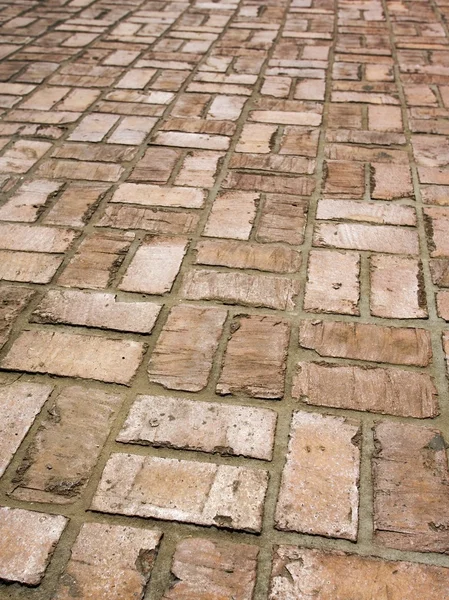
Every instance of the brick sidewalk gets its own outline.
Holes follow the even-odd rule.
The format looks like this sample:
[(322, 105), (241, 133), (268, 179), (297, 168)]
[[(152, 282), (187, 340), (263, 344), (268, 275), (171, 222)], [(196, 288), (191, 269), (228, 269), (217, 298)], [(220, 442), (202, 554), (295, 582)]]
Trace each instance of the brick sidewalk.
[(445, 439), (449, 442), (449, 412), (446, 365), (449, 355), (449, 91), (449, 0), (3, 0), (0, 4), (0, 188), (0, 600), (449, 600), (449, 474)]

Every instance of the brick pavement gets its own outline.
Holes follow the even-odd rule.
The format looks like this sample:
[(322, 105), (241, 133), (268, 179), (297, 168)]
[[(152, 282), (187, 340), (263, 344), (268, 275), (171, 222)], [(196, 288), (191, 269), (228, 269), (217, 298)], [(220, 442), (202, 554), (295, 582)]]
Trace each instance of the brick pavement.
[(449, 600), (449, 410), (446, 374), (449, 352), (449, 0), (0, 0), (0, 577), (0, 600)]

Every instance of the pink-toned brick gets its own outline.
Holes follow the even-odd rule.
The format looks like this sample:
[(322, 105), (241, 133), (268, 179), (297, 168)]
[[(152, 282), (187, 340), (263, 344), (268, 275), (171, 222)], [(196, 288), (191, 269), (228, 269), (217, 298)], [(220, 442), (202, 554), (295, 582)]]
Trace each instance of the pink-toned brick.
[(164, 187), (160, 186), (134, 183), (124, 183), (119, 185), (112, 198), (111, 201), (115, 203), (137, 204), (141, 205), (150, 206), (182, 207), (189, 208), (202, 208), (204, 201), (204, 194), (201, 189), (178, 187)]
[(214, 201), (213, 206), (204, 230), (204, 235), (211, 237), (231, 238), (245, 240), (249, 239), (256, 213), (257, 206), (259, 198), (259, 194), (247, 192), (225, 192), (218, 196)]

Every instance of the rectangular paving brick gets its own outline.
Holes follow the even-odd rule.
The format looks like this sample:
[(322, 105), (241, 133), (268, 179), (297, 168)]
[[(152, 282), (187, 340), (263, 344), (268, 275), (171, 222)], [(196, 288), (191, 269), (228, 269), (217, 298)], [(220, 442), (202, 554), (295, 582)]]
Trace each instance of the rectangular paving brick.
[(282, 397), (284, 390), (284, 383), (289, 335), (289, 325), (276, 317), (239, 315), (231, 322), (231, 331), (223, 362), (223, 368), (216, 389), (217, 393), (222, 395), (231, 394), (246, 394), (252, 397), (271, 399), (278, 399)]
[(181, 151), (176, 149), (160, 147), (149, 147), (133, 169), (131, 174), (128, 178), (129, 181), (138, 182), (167, 183), (170, 176), (177, 161), (181, 155)]
[(17, 191), (0, 209), (0, 220), (7, 221), (33, 222), (37, 219), (40, 212), (50, 197), (58, 191), (62, 184), (61, 183), (48, 180), (35, 179), (23, 184)]
[(276, 423), (276, 412), (267, 409), (189, 400), (183, 400), (179, 398), (156, 396), (138, 396), (132, 407), (125, 423), (117, 438), (119, 442), (192, 450), (229, 455), (239, 455), (271, 461), (272, 456)]
[(268, 480), (268, 474), (265, 470), (172, 459), (126, 454), (113, 454), (106, 465), (99, 485), (92, 502), (91, 509), (96, 511), (207, 525), (211, 525), (256, 533), (260, 532), (262, 524), (263, 506)]
[(82, 335), (59, 331), (37, 330), (25, 330), (18, 337), (0, 364), (2, 368), (9, 370), (22, 370), (28, 372), (53, 374), (61, 376), (84, 378), (129, 385), (138, 368), (143, 356), (144, 345), (139, 342), (95, 336)]
[(439, 430), (406, 423), (382, 422), (375, 427), (375, 445), (376, 451), (373, 460), (374, 496), (374, 525), (376, 541), (382, 545), (407, 551), (436, 552), (449, 553), (449, 474), (445, 440)]
[(46, 214), (43, 219), (43, 224), (56, 225), (63, 225), (71, 227), (83, 227), (88, 221), (97, 204), (105, 193), (109, 190), (109, 184), (90, 182), (74, 182), (66, 187), (54, 205)]
[(293, 381), (292, 396), (310, 405), (340, 408), (418, 418), (433, 418), (439, 414), (438, 397), (432, 378), (426, 373), (397, 369), (313, 362), (298, 362)]
[(54, 179), (69, 179), (93, 181), (115, 182), (119, 180), (124, 170), (123, 166), (104, 162), (84, 161), (74, 160), (50, 159), (42, 163), (37, 171), (38, 176)]
[(361, 202), (354, 200), (322, 199), (318, 201), (317, 214), (317, 219), (330, 220), (365, 221), (371, 223), (390, 225), (408, 225), (412, 226), (416, 225), (416, 213), (414, 208), (408, 206), (393, 204), (389, 205), (376, 203)]
[(357, 253), (346, 253), (335, 251), (320, 251), (312, 250), (309, 255), (308, 271), (304, 304), (304, 310), (313, 312), (336, 313), (358, 315), (359, 311), (358, 305), (360, 293), (359, 285), (360, 257)]
[(421, 366), (427, 366), (432, 359), (432, 352), (429, 332), (422, 329), (390, 327), (352, 322), (314, 321), (304, 321), (300, 324), (299, 341), (301, 347), (315, 350), (319, 355), (397, 364)]
[(204, 230), (204, 235), (209, 237), (230, 238), (244, 240), (249, 239), (256, 214), (259, 198), (259, 194), (246, 192), (228, 192), (220, 195), (214, 200), (210, 214)]
[(131, 145), (140, 145), (146, 138), (153, 128), (156, 122), (156, 118), (142, 117), (131, 117), (124, 117), (108, 139), (108, 143), (124, 144)]
[(158, 530), (139, 529), (127, 526), (92, 523), (84, 523), (81, 528), (80, 532), (72, 548), (68, 564), (58, 583), (54, 600), (69, 600), (73, 595), (73, 589), (76, 589), (78, 594), (87, 597), (94, 597), (98, 600), (118, 600), (141, 597), (144, 593), (151, 574), (162, 534)]
[(78, 234), (76, 231), (68, 229), (62, 229), (50, 227), (0, 223), (0, 249), (33, 252), (41, 252), (56, 253), (65, 252), (69, 247)]
[(406, 254), (417, 255), (419, 251), (418, 235), (416, 229), (395, 227), (384, 225), (374, 225), (350, 223), (335, 224), (331, 223), (319, 223), (315, 228), (313, 240), (313, 245), (321, 247), (329, 247), (390, 253), (395, 254)]
[(301, 254), (296, 250), (284, 246), (241, 242), (229, 240), (203, 240), (197, 243), (195, 263), (214, 266), (224, 266), (232, 268), (251, 269), (280, 273), (294, 273), (299, 270), (301, 263)]
[(139, 247), (125, 273), (119, 286), (122, 290), (154, 294), (163, 294), (170, 291), (177, 276), (189, 243), (186, 238), (154, 237), (147, 237)]
[(38, 585), (42, 580), (54, 550), (68, 521), (66, 517), (8, 507), (0, 507), (0, 536), (2, 540), (0, 551), (0, 579), (10, 582), (17, 582), (32, 586)]
[(370, 278), (371, 287), (370, 302), (370, 308), (371, 314), (381, 317), (405, 319), (410, 318), (426, 318), (428, 314), (426, 303), (424, 282), (421, 263), (413, 258), (379, 255), (371, 257), (370, 264), (371, 269)]
[(27, 173), (34, 165), (51, 147), (51, 143), (37, 141), (23, 140), (17, 140), (0, 158), (0, 173)]
[(239, 141), (235, 149), (237, 152), (260, 153), (269, 153), (272, 139), (278, 128), (274, 125), (253, 124), (249, 123), (244, 125)]
[(173, 307), (170, 313), (151, 356), (148, 368), (148, 374), (151, 382), (161, 384), (164, 388), (191, 391), (199, 391), (206, 387), (214, 358), (227, 314), (226, 310), (219, 308), (205, 308), (186, 305), (182, 305)]
[(156, 234), (182, 235), (194, 232), (198, 223), (198, 215), (190, 212), (179, 212), (179, 211), (150, 208), (144, 208), (122, 205), (111, 205), (107, 207), (103, 216), (98, 222), (98, 226), (103, 227), (111, 227), (117, 229), (141, 229)]
[(39, 283), (44, 284), (50, 282), (64, 259), (63, 255), (53, 254), (47, 254), (31, 252), (17, 252), (0, 250), (0, 280), (19, 282)]
[(288, 453), (283, 473), (276, 510), (275, 522), (278, 529), (303, 533), (348, 539), (353, 541), (357, 540), (359, 495), (358, 488), (360, 465), (360, 443), (361, 429), (358, 423), (344, 418), (297, 411), (293, 416), (291, 427)]
[(101, 142), (111, 128), (115, 125), (119, 118), (119, 115), (109, 115), (101, 113), (91, 113), (84, 117), (68, 138), (69, 141)]
[(52, 391), (52, 386), (43, 384), (14, 381), (0, 386), (0, 422), (2, 423), (0, 441), (0, 476), (2, 476), (15, 453)]
[(75, 502), (82, 493), (88, 482), (121, 404), (122, 398), (118, 395), (91, 388), (71, 386), (63, 389), (50, 408), (48, 413), (41, 424), (14, 476), (12, 497), (31, 502), (45, 502), (57, 504), (67, 504)]
[(340, 552), (309, 549), (283, 545), (275, 548), (269, 600), (288, 600), (301, 597), (304, 591), (311, 590), (317, 600), (326, 600), (330, 598), (341, 600), (348, 598), (356, 592), (358, 600), (368, 600), (385, 597), (389, 600), (439, 600), (447, 595), (447, 587), (449, 579), (449, 570), (444, 567), (408, 562), (395, 562)]
[(125, 183), (120, 185), (112, 197), (111, 202), (152, 206), (180, 207), (189, 208), (202, 208), (204, 201), (204, 195), (201, 189), (178, 187), (164, 187), (155, 185), (151, 185), (132, 183)]
[(49, 290), (32, 314), (31, 321), (40, 323), (78, 325), (123, 331), (150, 334), (162, 307), (152, 302), (140, 301), (134, 302), (118, 300), (116, 295), (109, 293), (91, 293), (74, 290)]
[(195, 300), (216, 300), (228, 304), (235, 304), (246, 306), (264, 307), (281, 310), (294, 310), (294, 299), (299, 291), (299, 282), (291, 279), (264, 275), (255, 275), (244, 273), (224, 272), (202, 269), (204, 270), (192, 270), (184, 277), (181, 292), (186, 299)]
[(256, 240), (263, 242), (284, 242), (289, 244), (298, 245), (303, 242), (304, 232), (308, 205), (307, 201), (298, 197), (290, 197), (282, 195), (272, 194), (267, 194), (265, 200), (262, 205), (260, 216), (256, 229)]
[(76, 253), (57, 280), (58, 284), (67, 287), (92, 288), (106, 288), (113, 280), (135, 236), (132, 232), (114, 232), (110, 233), (94, 232), (86, 237), (79, 246)]
[(247, 544), (218, 541), (197, 537), (183, 539), (177, 544), (171, 567), (171, 581), (165, 592), (162, 600), (183, 600), (189, 597), (199, 598), (202, 594), (212, 598), (216, 597), (231, 598), (238, 600), (251, 600), (256, 581), (257, 558), (259, 551), (257, 546)]

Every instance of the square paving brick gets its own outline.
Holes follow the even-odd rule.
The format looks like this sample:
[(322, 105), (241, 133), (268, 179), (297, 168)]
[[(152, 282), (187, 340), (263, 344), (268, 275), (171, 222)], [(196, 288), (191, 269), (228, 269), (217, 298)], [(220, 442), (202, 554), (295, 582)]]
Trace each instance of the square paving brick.
[(68, 521), (66, 517), (25, 510), (0, 507), (0, 536), (2, 541), (0, 551), (0, 579), (12, 582), (17, 582), (32, 586), (38, 585), (44, 576), (48, 564), (61, 535)]
[(154, 457), (147, 457), (129, 454), (113, 454), (106, 465), (99, 485), (92, 502), (91, 509), (102, 512), (193, 523), (200, 525), (210, 525), (251, 532), (260, 532), (262, 524), (263, 506), (268, 480), (268, 473), (264, 470)]

